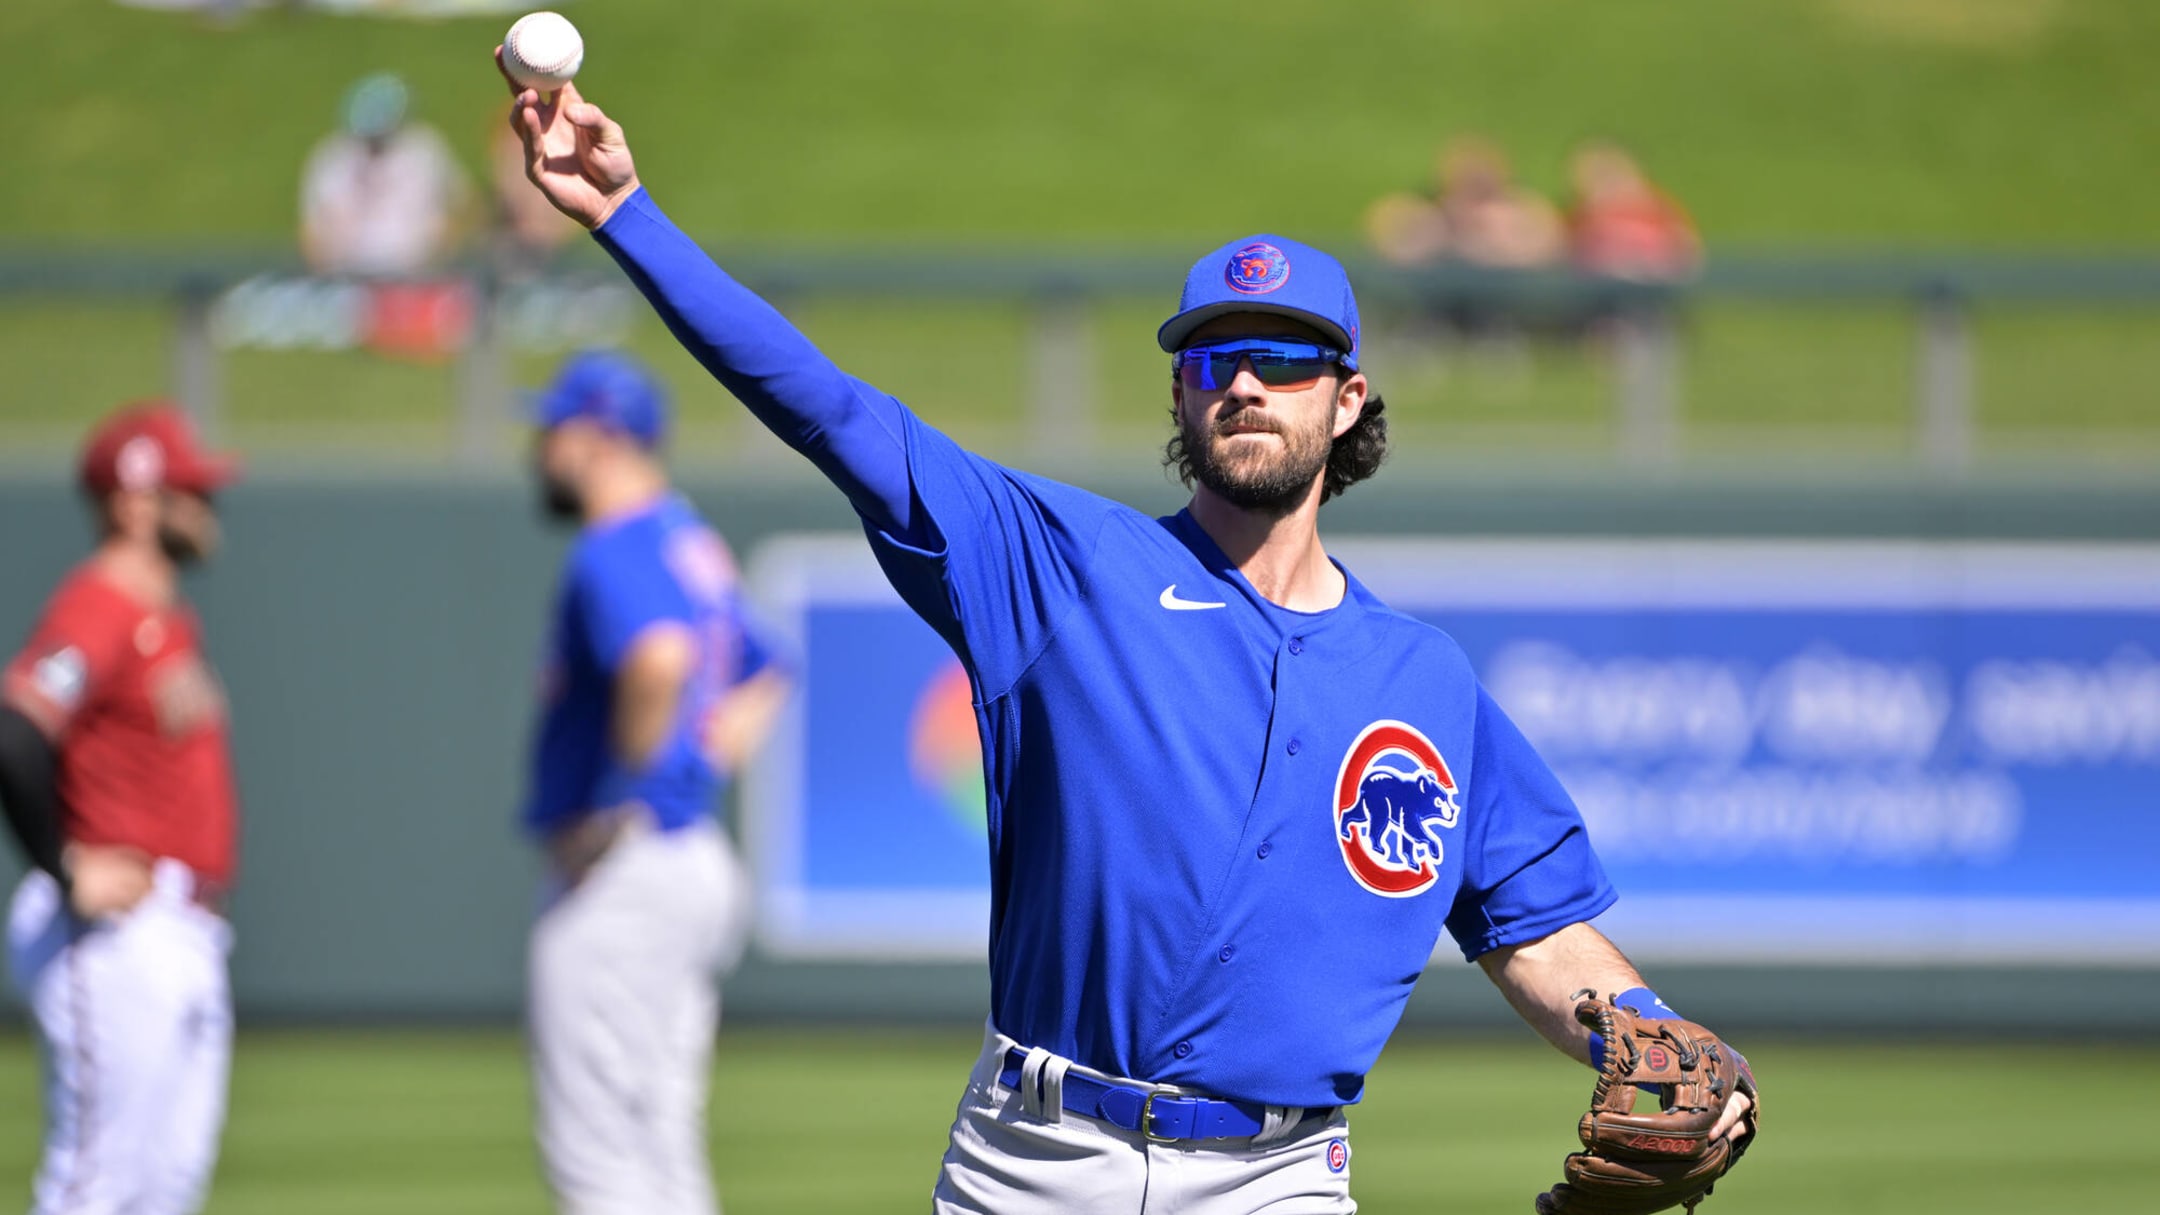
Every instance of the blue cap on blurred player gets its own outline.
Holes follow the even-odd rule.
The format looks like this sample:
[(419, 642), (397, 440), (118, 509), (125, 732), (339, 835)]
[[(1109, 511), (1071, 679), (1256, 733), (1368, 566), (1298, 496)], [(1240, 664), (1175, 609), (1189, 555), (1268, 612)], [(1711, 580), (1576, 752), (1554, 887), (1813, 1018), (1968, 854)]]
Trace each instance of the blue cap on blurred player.
[(539, 426), (550, 430), (576, 418), (588, 419), (631, 437), (650, 449), (658, 444), (666, 431), (667, 393), (662, 383), (639, 362), (619, 352), (595, 350), (576, 354), (566, 361), (551, 383), (534, 398), (534, 419)]
[(1347, 274), (1339, 262), (1321, 250), (1278, 236), (1263, 234), (1235, 240), (1202, 257), (1187, 274), (1178, 312), (1159, 329), (1158, 342), (1165, 352), (1181, 350), (1194, 330), (1215, 317), (1238, 312), (1264, 312), (1284, 315), (1315, 327), (1346, 352), (1344, 364), (1350, 371), (1358, 368), (1359, 328), (1358, 310)]

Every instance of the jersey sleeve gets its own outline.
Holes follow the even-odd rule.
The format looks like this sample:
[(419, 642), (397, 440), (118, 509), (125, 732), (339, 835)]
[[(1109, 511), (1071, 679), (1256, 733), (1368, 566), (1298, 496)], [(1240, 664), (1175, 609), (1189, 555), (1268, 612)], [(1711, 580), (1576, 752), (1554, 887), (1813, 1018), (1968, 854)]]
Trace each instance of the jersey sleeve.
[(1464, 879), (1447, 921), (1447, 929), (1469, 960), (1500, 947), (1532, 941), (1571, 924), (1588, 920), (1612, 905), (1617, 896), (1591, 846), (1579, 810), (1542, 759), (1486, 691), (1480, 685), (1468, 811), (1473, 833), (1468, 845)]
[(7, 703), (19, 709), (53, 739), (62, 737), (86, 707), (94, 702), (127, 654), (133, 623), (130, 613), (111, 598), (90, 592), (78, 584), (56, 594), (27, 641), (0, 677)]
[(994, 698), (1012, 685), (1048, 642), (1066, 611), (1084, 595), (1087, 561), (1117, 506), (1084, 491), (1012, 470), (964, 450), (946, 436), (911, 416), (902, 423), (921, 525), (912, 537), (866, 525), (876, 558), (899, 595), (943, 637), (974, 675), (983, 695)]
[(688, 593), (660, 559), (641, 559), (638, 553), (618, 545), (593, 545), (579, 552), (573, 570), (578, 621), (585, 634), (584, 639), (600, 669), (610, 674), (617, 670), (635, 638), (648, 627), (666, 620), (696, 625), (696, 611)]
[(805, 456), (846, 495), (859, 514), (876, 527), (909, 536), (916, 525), (900, 420), (907, 412), (897, 399), (843, 372), (770, 305), (722, 271), (640, 188), (592, 234), (645, 296), (683, 347), (780, 439)]
[(594, 233), (643, 293), (685, 348), (778, 437), (812, 461), (849, 499), (863, 520), (881, 564), (903, 599), (951, 645), (979, 682), (994, 694), (1018, 678), (1080, 589), (1077, 564), (1100, 534), (1112, 504), (1081, 491), (1014, 472), (959, 447), (891, 396), (843, 372), (767, 303), (728, 276), (672, 224), (641, 188)]

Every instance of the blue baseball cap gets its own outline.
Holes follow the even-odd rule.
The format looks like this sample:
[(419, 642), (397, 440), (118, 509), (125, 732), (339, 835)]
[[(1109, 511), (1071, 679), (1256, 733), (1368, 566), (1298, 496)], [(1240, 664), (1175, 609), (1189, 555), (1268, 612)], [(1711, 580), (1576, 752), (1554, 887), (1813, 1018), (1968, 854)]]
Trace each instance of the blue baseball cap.
[(646, 447), (657, 446), (667, 427), (667, 391), (661, 382), (637, 360), (614, 351), (596, 350), (577, 353), (565, 362), (552, 382), (534, 397), (533, 420), (546, 431), (577, 418), (589, 419), (634, 438)]
[(1346, 271), (1336, 259), (1317, 249), (1280, 236), (1264, 234), (1237, 239), (1202, 257), (1187, 274), (1178, 313), (1161, 326), (1157, 338), (1164, 352), (1181, 350), (1194, 330), (1215, 317), (1240, 312), (1278, 313), (1313, 326), (1346, 350), (1345, 367), (1358, 369), (1359, 329), (1358, 309)]

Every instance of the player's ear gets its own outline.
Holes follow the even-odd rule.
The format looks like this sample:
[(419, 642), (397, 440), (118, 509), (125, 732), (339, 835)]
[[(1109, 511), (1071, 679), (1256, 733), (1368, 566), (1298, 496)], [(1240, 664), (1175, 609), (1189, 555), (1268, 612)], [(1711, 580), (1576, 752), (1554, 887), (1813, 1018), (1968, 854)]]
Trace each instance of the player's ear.
[(1336, 393), (1332, 435), (1338, 439), (1355, 425), (1362, 413), (1369, 391), (1369, 380), (1361, 373), (1352, 373), (1339, 385)]

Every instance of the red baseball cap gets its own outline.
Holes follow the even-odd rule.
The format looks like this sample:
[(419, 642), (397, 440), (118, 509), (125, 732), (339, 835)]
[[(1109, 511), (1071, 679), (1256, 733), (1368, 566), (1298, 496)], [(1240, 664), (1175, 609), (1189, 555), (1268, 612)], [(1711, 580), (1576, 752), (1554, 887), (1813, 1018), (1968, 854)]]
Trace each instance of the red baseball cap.
[(241, 469), (239, 458), (205, 450), (187, 413), (171, 401), (151, 400), (123, 407), (102, 421), (91, 434), (83, 451), (79, 471), (82, 488), (95, 493), (166, 488), (209, 494), (238, 480)]

